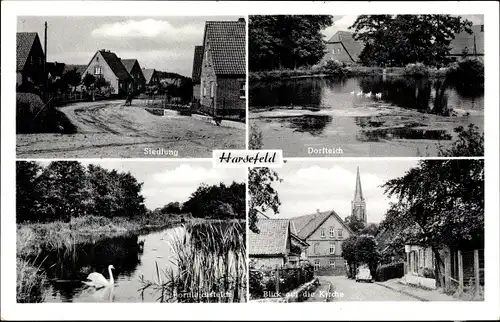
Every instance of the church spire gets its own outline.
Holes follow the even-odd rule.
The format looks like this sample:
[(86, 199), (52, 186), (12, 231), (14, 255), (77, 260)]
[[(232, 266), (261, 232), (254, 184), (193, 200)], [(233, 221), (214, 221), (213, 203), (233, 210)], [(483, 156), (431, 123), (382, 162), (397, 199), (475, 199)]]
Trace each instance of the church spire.
[(357, 168), (356, 186), (355, 188), (354, 201), (360, 201), (364, 200), (362, 192), (360, 176), (359, 169), (359, 165)]

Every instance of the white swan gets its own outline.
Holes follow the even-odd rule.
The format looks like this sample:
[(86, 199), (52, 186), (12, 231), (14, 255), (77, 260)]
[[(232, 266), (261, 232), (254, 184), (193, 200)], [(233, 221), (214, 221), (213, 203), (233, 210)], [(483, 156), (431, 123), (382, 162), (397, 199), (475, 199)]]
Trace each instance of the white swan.
[(354, 95), (355, 93), (355, 91), (350, 92), (351, 95)]
[(365, 94), (366, 97), (371, 97), (372, 94), (371, 91)]
[(376, 98), (381, 99), (382, 97), (382, 93), (376, 93)]
[(357, 96), (361, 96), (363, 93), (364, 92), (360, 91), (357, 93)]
[(84, 284), (97, 288), (100, 288), (114, 285), (114, 280), (112, 272), (112, 268), (113, 270), (114, 268), (113, 264), (108, 266), (109, 277), (109, 281), (101, 274), (96, 272), (90, 273), (87, 278), (87, 281), (83, 281)]

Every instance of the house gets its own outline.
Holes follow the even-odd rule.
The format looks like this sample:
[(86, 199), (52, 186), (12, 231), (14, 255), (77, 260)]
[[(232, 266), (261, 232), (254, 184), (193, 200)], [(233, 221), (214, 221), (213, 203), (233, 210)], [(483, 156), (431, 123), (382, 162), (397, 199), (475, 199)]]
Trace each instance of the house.
[(200, 83), (201, 69), (203, 57), (203, 46), (195, 46), (192, 75), (193, 95), (193, 101), (198, 102), (200, 99), (201, 92), (200, 89)]
[(96, 52), (87, 66), (82, 76), (82, 80), (87, 73), (94, 76), (97, 78), (103, 78), (110, 83), (111, 89), (111, 93), (117, 95), (125, 95), (132, 90), (133, 83), (133, 79), (124, 66), (120, 58), (114, 53), (108, 50), (103, 49)]
[(450, 51), (448, 57), (455, 61), (459, 60), (465, 57), (476, 57), (483, 61), (484, 57), (484, 25), (475, 25), (471, 27), (472, 31), (472, 35), (464, 31), (460, 33), (455, 35), (455, 38), (451, 41), (450, 46)]
[(317, 213), (291, 218), (292, 230), (297, 236), (309, 244), (306, 255), (310, 263), (314, 266), (315, 270), (323, 274), (333, 274), (338, 275), (345, 274), (345, 262), (341, 255), (343, 241), (353, 234), (353, 233), (336, 212), (332, 210), (321, 212), (318, 209)]
[(331, 60), (335, 60), (346, 63), (357, 63), (359, 56), (362, 51), (364, 47), (364, 43), (361, 41), (354, 40), (353, 33), (345, 31), (337, 31), (326, 43), (325, 54), (322, 61), (325, 62)]
[[(255, 268), (259, 268), (263, 266), (269, 268), (282, 267), (288, 263), (291, 250), (291, 236), (290, 219), (273, 219), (259, 218), (256, 224), (259, 230), (258, 234), (250, 230), (248, 239), (249, 247), (249, 255), (250, 259), (253, 263)], [(296, 256), (301, 254), (295, 254)]]
[(203, 55), (201, 67), (200, 82), (200, 103), (204, 111), (212, 115), (227, 116), (231, 115), (240, 118), (244, 118), (246, 107), (246, 25), (245, 20), (241, 18), (237, 21), (207, 21), (205, 27), (203, 42)]
[(44, 81), (44, 67), (45, 55), (39, 38), (37, 32), (18, 32), (16, 42), (16, 86), (19, 91), (33, 87), (39, 87), (43, 85)]
[(145, 86), (146, 80), (142, 72), (142, 70), (137, 59), (122, 59), (122, 63), (129, 74), (132, 76), (133, 80), (133, 90), (136, 92), (140, 92), (144, 90)]
[(145, 78), (145, 85), (149, 87), (154, 86), (160, 86), (160, 80), (157, 71), (154, 69), (144, 69), (143, 67), (142, 72)]

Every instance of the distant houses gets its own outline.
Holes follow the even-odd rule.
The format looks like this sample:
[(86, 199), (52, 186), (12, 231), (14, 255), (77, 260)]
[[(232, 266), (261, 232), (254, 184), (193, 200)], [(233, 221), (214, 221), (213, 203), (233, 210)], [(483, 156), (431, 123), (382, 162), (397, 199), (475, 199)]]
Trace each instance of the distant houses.
[[(242, 18), (237, 21), (207, 21), (205, 27), (203, 42), (203, 50), (201, 63), (199, 92), (200, 102), (203, 110), (210, 114), (221, 116), (240, 114), (244, 116), (246, 105), (246, 28), (245, 20)], [(198, 61), (193, 61), (193, 75), (197, 76)], [(195, 49), (195, 58), (200, 58), (196, 54)], [(192, 87), (197, 90), (197, 85)], [(198, 96), (193, 93), (193, 98)]]
[(338, 31), (326, 42), (326, 46), (325, 55), (323, 60), (327, 61), (330, 60), (335, 60), (346, 63), (356, 63), (364, 47), (364, 43), (361, 41), (354, 40), (353, 33), (345, 31)]
[(142, 72), (141, 66), (140, 65), (137, 59), (121, 59), (122, 63), (127, 71), (131, 76), (133, 79), (133, 91), (136, 92), (140, 92), (144, 90), (145, 88), (146, 80)]
[(17, 60), (16, 69), (16, 86), (20, 91), (33, 87), (38, 88), (44, 84), (44, 62), (45, 58), (43, 49), (39, 38), (37, 32), (18, 32), (16, 40), (16, 55), (17, 53), (16, 62)]
[(148, 87), (156, 86), (160, 86), (160, 79), (156, 70), (154, 69), (142, 69), (142, 72), (145, 78), (145, 85)]

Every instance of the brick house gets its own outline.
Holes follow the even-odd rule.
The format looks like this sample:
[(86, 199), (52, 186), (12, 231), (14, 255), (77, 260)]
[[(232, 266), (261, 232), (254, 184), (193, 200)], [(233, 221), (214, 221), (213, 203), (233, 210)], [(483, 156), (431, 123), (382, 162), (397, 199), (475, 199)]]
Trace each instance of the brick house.
[(133, 90), (136, 92), (141, 92), (145, 89), (145, 85), (146, 81), (141, 68), (137, 59), (121, 59), (122, 63), (127, 71), (131, 76), (133, 79)]
[(192, 80), (193, 90), (193, 101), (195, 102), (199, 102), (201, 93), (200, 90), (200, 83), (201, 69), (203, 57), (203, 46), (195, 46), (194, 56), (193, 61)]
[(344, 31), (337, 31), (326, 43), (325, 54), (322, 61), (325, 62), (331, 60), (335, 60), (346, 63), (356, 63), (358, 60), (360, 54), (364, 47), (363, 42), (354, 40), (353, 33)]
[(317, 213), (291, 218), (292, 230), (300, 238), (305, 241), (310, 245), (307, 249), (307, 258), (319, 274), (329, 274), (340, 275), (345, 274), (345, 262), (341, 255), (343, 241), (353, 234), (349, 227), (345, 223), (337, 214), (334, 210), (321, 212), (317, 210)]
[(126, 95), (131, 89), (132, 91), (133, 81), (132, 76), (128, 73), (121, 60), (116, 54), (108, 50), (103, 49), (96, 52), (87, 66), (82, 76), (82, 80), (87, 73), (94, 76), (97, 78), (103, 78), (110, 83), (112, 90), (112, 94), (119, 95)]
[(156, 70), (154, 69), (144, 69), (143, 67), (142, 72), (143, 73), (145, 80), (145, 84), (147, 87), (154, 86), (160, 86), (160, 79), (158, 74)]
[(229, 116), (241, 119), (245, 118), (246, 102), (246, 26), (244, 18), (237, 21), (207, 21), (205, 27), (203, 42), (203, 55), (200, 78), (200, 103), (204, 111), (210, 114), (217, 115), (222, 117)]
[(42, 86), (44, 82), (44, 63), (45, 57), (40, 40), (36, 32), (18, 32), (16, 40), (16, 88), (22, 92), (23, 88), (38, 87)]
[(270, 219), (260, 218), (257, 223), (259, 233), (257, 234), (251, 231), (249, 233), (249, 255), (250, 259), (254, 264), (257, 269), (263, 266), (269, 268), (282, 267), (287, 263), (290, 255), (291, 245), (291, 239), (290, 220), (286, 219)]
[(450, 46), (450, 50), (449, 57), (454, 61), (460, 60), (464, 57), (476, 57), (480, 59), (480, 60), (484, 60), (484, 25), (475, 25), (471, 27), (472, 31), (472, 35), (464, 31), (460, 33), (455, 35), (455, 38), (451, 41)]

